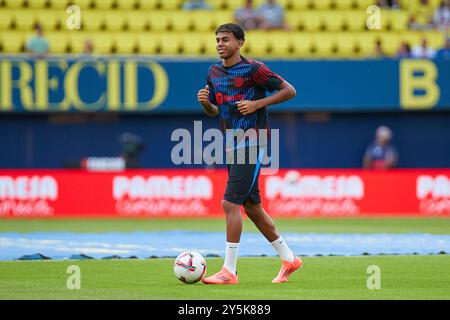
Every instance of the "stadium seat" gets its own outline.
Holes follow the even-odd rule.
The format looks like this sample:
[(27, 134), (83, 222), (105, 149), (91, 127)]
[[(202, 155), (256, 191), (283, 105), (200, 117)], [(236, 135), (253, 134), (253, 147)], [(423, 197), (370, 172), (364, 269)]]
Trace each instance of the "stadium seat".
[(300, 57), (309, 57), (312, 55), (311, 50), (313, 46), (313, 38), (312, 34), (308, 33), (296, 33), (293, 35), (292, 42), (294, 51), (294, 55)]
[(93, 2), (96, 9), (107, 10), (112, 9), (113, 5), (115, 1), (116, 0), (92, 0), (95, 2)]
[(164, 10), (178, 10), (181, 8), (183, 1), (184, 0), (164, 0), (160, 2), (161, 9)]
[(424, 32), (408, 31), (410, 32), (406, 32), (402, 33), (401, 38), (402, 41), (405, 41), (410, 45), (411, 49), (415, 46), (420, 44), (424, 36)]
[(214, 12), (212, 14), (214, 18), (214, 23), (216, 28), (217, 27), (222, 24), (232, 22), (234, 21), (233, 13), (230, 11), (222, 11), (224, 10), (220, 11)]
[(397, 31), (403, 31), (408, 29), (409, 15), (406, 11), (398, 10), (390, 10), (389, 14), (388, 12), (388, 17), (390, 21), (390, 26), (392, 30)]
[(44, 30), (48, 31), (52, 31), (56, 29), (60, 21), (61, 16), (59, 11), (54, 10), (38, 10), (36, 16), (37, 22), (38, 22), (43, 26)]
[(299, 12), (299, 18), (301, 22), (300, 23), (302, 28), (307, 31), (317, 31), (321, 29), (322, 23), (321, 16), (317, 14), (318, 13), (313, 10), (309, 11), (301, 12)]
[(68, 7), (69, 3), (69, 1), (72, 2), (74, 1), (68, 0), (48, 0), (49, 6), (51, 9), (55, 9), (64, 10)]
[(179, 54), (179, 53), (181, 46), (181, 38), (179, 34), (177, 33), (166, 33), (161, 35), (161, 54), (170, 55), (174, 55)]
[(193, 22), (194, 30), (197, 31), (211, 31), (215, 26), (215, 21), (214, 17), (212, 13), (208, 11), (198, 10), (197, 10), (193, 12)]
[(213, 10), (223, 10), (225, 7), (224, 0), (207, 0), (206, 2), (211, 6)]
[(1, 34), (3, 52), (6, 53), (17, 53), (21, 52), (27, 38), (25, 37), (25, 33), (21, 32), (6, 32)]
[(15, 10), (13, 14), (14, 18), (14, 24), (15, 22), (16, 29), (26, 31), (32, 30), (36, 22), (36, 16), (34, 11), (31, 12), (27, 10)]
[(51, 53), (58, 54), (62, 54), (67, 52), (69, 41), (67, 34), (68, 33), (60, 32), (50, 32), (45, 35), (48, 40), (49, 44), (49, 52)]
[(92, 32), (99, 31), (102, 27), (104, 24), (104, 15), (101, 15), (96, 12), (92, 10), (91, 11), (87, 11), (81, 14), (82, 26), (83, 30), (86, 31)]
[(337, 48), (337, 52), (336, 54), (340, 57), (350, 58), (354, 56), (355, 54), (355, 39), (352, 33), (339, 33), (335, 35), (335, 43)]
[(129, 31), (144, 31), (145, 29), (149, 24), (148, 19), (149, 21), (149, 16), (146, 12), (138, 11), (127, 11), (124, 16)]
[(138, 41), (138, 37), (136, 34), (132, 33), (120, 33), (114, 35), (114, 40), (116, 51), (116, 53), (121, 54), (133, 54), (136, 47), (137, 47)]
[(113, 44), (113, 39), (112, 35), (105, 33), (95, 33), (92, 35), (92, 39), (94, 44), (94, 52), (100, 54), (110, 54), (112, 50)]
[(395, 56), (399, 48), (401, 43), (401, 39), (399, 35), (397, 33), (393, 32), (382, 32), (381, 37), (382, 47), (385, 53), (390, 56)]
[(197, 34), (188, 33), (184, 33), (179, 35), (179, 37), (183, 53), (183, 54), (190, 55), (197, 55), (201, 54), (204, 45), (203, 41), (203, 37), (198, 36)]
[[(360, 10), (366, 11), (367, 8), (371, 5), (375, 4), (377, 2), (374, 0), (354, 0), (355, 4), (357, 9)], [(340, 6), (339, 2), (352, 2), (348, 0), (344, 1), (340, 0), (342, 1), (337, 1), (338, 5), (339, 6)]]
[(428, 40), (429, 45), (434, 49), (436, 50), (442, 48), (445, 44), (445, 36), (442, 32), (434, 31), (427, 31), (426, 34), (426, 36)]
[[(209, 33), (203, 33), (198, 35), (201, 37), (203, 44), (204, 42), (205, 55), (217, 57), (217, 53), (215, 37), (213, 34)], [(244, 48), (248, 47), (246, 46), (248, 45), (244, 45)]]
[(322, 22), (325, 26), (326, 30), (331, 31), (341, 31), (343, 28), (345, 23), (345, 19), (341, 12), (337, 11), (324, 11), (322, 14)]
[(293, 10), (297, 10), (301, 11), (308, 10), (308, 9), (310, 5), (310, 1), (308, 0), (293, 0), (291, 4)]
[(135, 8), (137, 0), (117, 0), (117, 9), (122, 10), (132, 10)]
[(139, 52), (142, 54), (150, 54), (152, 55), (158, 53), (159, 47), (159, 37), (156, 36), (156, 34), (145, 33), (141, 33), (139, 34), (138, 35), (138, 42)]
[(105, 22), (106, 30), (111, 31), (119, 31), (123, 29), (125, 24), (126, 19), (126, 15), (122, 12), (112, 11), (104, 11), (104, 13), (102, 14), (105, 18)]
[(142, 10), (154, 10), (157, 8), (159, 1), (160, 0), (138, 0), (139, 8)]
[(252, 56), (260, 57), (265, 56), (267, 56), (269, 43), (268, 34), (264, 32), (254, 31), (252, 32), (247, 34), (246, 39), (247, 37), (247, 44), (245, 45), (249, 48), (247, 48)]
[(319, 10), (326, 10), (331, 9), (332, 3), (333, 5), (333, 0), (314, 0), (312, 1), (314, 8), (314, 9)]
[(274, 57), (284, 58), (291, 55), (292, 45), (292, 38), (291, 33), (281, 32), (270, 32), (267, 36), (270, 51), (270, 55)]
[(335, 40), (334, 33), (316, 33), (313, 40), (314, 42), (315, 52), (315, 56), (319, 57), (324, 58), (330, 57), (334, 55), (333, 50), (335, 47)]
[(11, 10), (2, 9), (1, 11), (0, 9), (0, 30), (9, 30), (9, 29), (11, 26), (13, 19), (13, 11)]
[(47, 0), (27, 0), (28, 6), (29, 8), (36, 9), (40, 9), (45, 7), (47, 3)]
[(8, 8), (14, 9), (23, 7), (25, 0), (4, 0), (4, 5), (7, 9)]
[(285, 17), (285, 22), (294, 30), (298, 30), (300, 29), (302, 25), (302, 21), (298, 11), (289, 10), (291, 11), (287, 11)]
[(365, 12), (363, 12), (355, 10), (352, 10), (348, 11), (343, 11), (342, 13), (344, 18), (344, 22), (347, 27), (348, 31), (362, 31), (366, 29), (366, 21), (367, 17)]
[(358, 50), (358, 56), (365, 57), (373, 56), (374, 52), (375, 44), (375, 40), (377, 36), (374, 32), (361, 32), (357, 34), (354, 34), (355, 40), (357, 44)]
[[(87, 10), (91, 8), (92, 6), (93, 0), (72, 0), (74, 1), (69, 1), (69, 4), (71, 4), (79, 6), (81, 10)], [(56, 1), (58, 0), (54, 0), (52, 1)], [(64, 3), (65, 0), (63, 0)], [(62, 9), (64, 9), (63, 7)]]
[(170, 25), (172, 26), (172, 30), (180, 32), (185, 32), (190, 30), (193, 24), (193, 14), (190, 12), (179, 11), (175, 11), (170, 13)]
[(148, 19), (149, 24), (152, 31), (157, 31), (159, 32), (168, 30), (171, 21), (170, 20), (170, 12), (156, 11), (152, 12), (149, 12)]

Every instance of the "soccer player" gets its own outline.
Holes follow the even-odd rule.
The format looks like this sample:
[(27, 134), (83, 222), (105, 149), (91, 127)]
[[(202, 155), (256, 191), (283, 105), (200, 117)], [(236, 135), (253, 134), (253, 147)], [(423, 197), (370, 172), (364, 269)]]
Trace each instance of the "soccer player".
[[(221, 61), (212, 65), (209, 69), (206, 87), (198, 91), (198, 101), (209, 116), (220, 116), (222, 129), (242, 130), (245, 132), (250, 129), (257, 130), (268, 129), (268, 118), (267, 107), (293, 98), (296, 94), (294, 87), (262, 63), (254, 60), (247, 59), (240, 54), (240, 48), (244, 45), (245, 37), (243, 29), (237, 24), (230, 23), (219, 26), (216, 30), (216, 48)], [(223, 268), (217, 273), (202, 280), (207, 284), (238, 284), (238, 278), (236, 268), (239, 244), (242, 231), (242, 220), (240, 206), (244, 206), (244, 211), (277, 252), (282, 260), (282, 265), (279, 274), (271, 281), (274, 283), (285, 282), (292, 273), (302, 266), (301, 258), (296, 257), (276, 229), (272, 220), (261, 205), (258, 183), (258, 179), (261, 161), (261, 153), (257, 150), (258, 160), (249, 164), (251, 139), (244, 141), (245, 149), (245, 164), (228, 164), (228, 179), (222, 206), (226, 216), (226, 253)], [(266, 97), (266, 90), (271, 92), (277, 90), (273, 95)]]

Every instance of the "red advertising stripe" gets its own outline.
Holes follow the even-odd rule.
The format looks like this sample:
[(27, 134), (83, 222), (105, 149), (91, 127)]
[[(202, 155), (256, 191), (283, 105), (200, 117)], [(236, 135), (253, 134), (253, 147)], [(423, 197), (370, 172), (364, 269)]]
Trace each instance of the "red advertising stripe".
[[(223, 215), (221, 205), (227, 179), (227, 170), (211, 170), (194, 169), (190, 170), (132, 170), (121, 172), (91, 172), (75, 170), (0, 170), (0, 218), (19, 217), (202, 217)], [(450, 216), (450, 170), (418, 170), (371, 171), (338, 169), (328, 170), (302, 169), (290, 170), (282, 169), (276, 175), (266, 176), (261, 175), (259, 182), (263, 204), (272, 217), (390, 215), (431, 215)]]

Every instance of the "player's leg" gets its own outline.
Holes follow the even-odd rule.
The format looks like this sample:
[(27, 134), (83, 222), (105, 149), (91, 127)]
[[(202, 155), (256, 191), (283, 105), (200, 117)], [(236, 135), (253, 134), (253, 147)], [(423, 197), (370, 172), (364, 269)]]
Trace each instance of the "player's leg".
[[(286, 282), (291, 274), (302, 266), (302, 262), (300, 258), (296, 257), (283, 238), (277, 231), (272, 219), (271, 218), (264, 209), (259, 201), (259, 191), (255, 201), (251, 199), (247, 200), (244, 205), (245, 211), (247, 215), (271, 244), (274, 249), (276, 250), (282, 261), (282, 266), (277, 276), (271, 281), (275, 283), (282, 282)], [(256, 195), (254, 191), (252, 195)]]

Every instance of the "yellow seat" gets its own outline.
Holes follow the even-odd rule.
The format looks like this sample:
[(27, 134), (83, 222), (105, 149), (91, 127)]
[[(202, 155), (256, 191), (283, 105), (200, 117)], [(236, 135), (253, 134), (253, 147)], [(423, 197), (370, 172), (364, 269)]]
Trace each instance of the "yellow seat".
[(126, 19), (126, 23), (128, 26), (128, 30), (131, 31), (144, 31), (145, 29), (149, 24), (148, 19), (149, 21), (149, 18), (148, 13), (140, 11), (127, 11), (124, 15), (124, 19)]
[(162, 32), (168, 30), (168, 28), (171, 22), (170, 19), (170, 14), (169, 12), (157, 11), (153, 11), (155, 12), (150, 12), (148, 16), (148, 20), (151, 30), (154, 31)]
[(166, 10), (178, 10), (180, 9), (183, 2), (183, 0), (164, 0), (160, 2), (161, 8), (161, 9)]
[(106, 30), (111, 31), (119, 31), (123, 29), (125, 22), (126, 18), (126, 14), (122, 12), (112, 11), (107, 11), (101, 14), (105, 17), (105, 22)]
[(227, 23), (233, 22), (234, 20), (233, 16), (233, 12), (229, 11), (218, 11), (210, 13), (213, 15), (214, 23), (214, 29), (215, 29), (220, 25)]
[(195, 31), (210, 31), (215, 27), (215, 23), (214, 16), (209, 11), (197, 10), (193, 12), (193, 26)]
[(68, 0), (49, 0), (49, 5), (51, 9), (66, 10), (69, 5), (70, 4), (76, 1)]
[(116, 51), (116, 53), (121, 54), (133, 54), (137, 46), (138, 40), (136, 35), (132, 33), (119, 33), (114, 35), (114, 39)]
[[(36, 16), (37, 22), (41, 24), (46, 31), (51, 31), (55, 30), (60, 22), (61, 15), (60, 12), (52, 10), (38, 10)], [(61, 27), (65, 28), (65, 24)]]
[(78, 30), (72, 30), (65, 33), (66, 38), (67, 37), (69, 44), (72, 53), (78, 53), (76, 54), (82, 53), (84, 49), (84, 45), (85, 41), (89, 39), (93, 42), (94, 48), (95, 50), (95, 45), (94, 40), (91, 34), (87, 32), (83, 32)]
[(314, 36), (315, 52), (315, 56), (325, 58), (330, 57), (334, 55), (335, 41), (333, 34), (327, 33), (316, 33)]
[(443, 32), (435, 31), (427, 31), (426, 34), (426, 36), (428, 40), (429, 45), (435, 50), (443, 48), (445, 44), (445, 40), (446, 38), (444, 33)]
[(139, 8), (142, 10), (154, 10), (158, 6), (159, 0), (138, 0)]
[(183, 32), (189, 31), (193, 23), (193, 16), (191, 12), (177, 11), (175, 11), (170, 13), (170, 25), (172, 26), (172, 30), (176, 31)]
[(137, 1), (135, 0), (117, 0), (117, 8), (121, 10), (133, 10), (135, 7)]
[(351, 10), (349, 11), (344, 11), (342, 12), (344, 20), (345, 25), (346, 24), (348, 31), (362, 31), (366, 29), (366, 25), (367, 17), (366, 13), (358, 10)]
[(48, 40), (49, 44), (49, 51), (50, 53), (61, 54), (66, 53), (68, 48), (69, 40), (66, 33), (64, 32), (50, 32), (45, 35)]
[(197, 55), (201, 54), (204, 46), (203, 39), (203, 38), (191, 33), (184, 33), (179, 35), (179, 37), (183, 53), (183, 54), (190, 55)]
[[(209, 33), (203, 33), (199, 34), (200, 39), (201, 37), (203, 44), (204, 42), (205, 55), (217, 57), (217, 53), (215, 35), (211, 33), (207, 32)], [(244, 50), (247, 46), (245, 43), (244, 48)]]
[(295, 30), (299, 30), (302, 25), (301, 17), (300, 16), (299, 11), (290, 10), (288, 11), (287, 11), (285, 16), (285, 20), (288, 25)]
[(281, 32), (271, 32), (267, 35), (270, 51), (270, 55), (274, 57), (281, 57), (279, 58), (287, 57), (291, 55), (292, 43), (292, 38), (291, 33)]
[(322, 14), (322, 22), (325, 26), (326, 30), (331, 31), (340, 31), (343, 29), (345, 22), (345, 18), (340, 11), (324, 11)]
[(138, 42), (139, 52), (142, 54), (150, 54), (152, 55), (157, 53), (160, 45), (160, 39), (156, 34), (152, 33), (140, 33), (137, 38)]
[[(95, 0), (72, 0), (74, 1), (70, 1), (70, 4), (76, 5), (80, 7), (81, 10), (86, 10), (90, 9), (92, 5)], [(54, 1), (56, 0), (52, 0)]]
[(353, 4), (353, 0), (336, 0), (335, 3), (337, 9), (340, 10), (345, 10), (352, 9)]
[(104, 23), (104, 15), (102, 15), (95, 11), (86, 11), (81, 14), (82, 26), (83, 30), (86, 31), (93, 32), (98, 31), (103, 27)]
[(393, 10), (389, 13), (390, 25), (392, 30), (399, 31), (404, 31), (408, 29), (409, 18), (409, 14), (405, 11), (397, 10)]
[(401, 38), (397, 33), (391, 32), (385, 32), (381, 34), (381, 38), (380, 38), (383, 50), (387, 55), (391, 56), (395, 56), (397, 52), (400, 47), (402, 40), (401, 42)]
[(168, 55), (175, 55), (180, 53), (181, 44), (180, 35), (177, 33), (167, 33), (162, 35), (161, 44), (161, 54)]
[(46, 5), (47, 1), (48, 0), (28, 0), (27, 3), (28, 3), (28, 7), (34, 9), (38, 9), (42, 8)]
[(301, 24), (304, 30), (309, 31), (316, 31), (320, 30), (322, 23), (321, 17), (316, 12), (312, 10), (313, 11), (307, 11), (299, 13), (299, 17), (301, 21)]
[(330, 9), (332, 5), (333, 1), (334, 0), (313, 0), (314, 7), (315, 9), (324, 10)]
[(94, 45), (94, 52), (100, 54), (110, 54), (112, 50), (113, 44), (113, 38), (110, 34), (104, 33), (94, 33), (92, 36), (93, 41)]
[(258, 57), (262, 57), (267, 55), (268, 53), (269, 42), (268, 35), (267, 33), (257, 31), (253, 31), (253, 32), (247, 34), (246, 38), (247, 44), (245, 45), (249, 48), (247, 48), (252, 56)]
[(8, 8), (14, 9), (16, 8), (20, 8), (24, 6), (25, 0), (4, 0), (5, 7)]
[(292, 9), (295, 10), (299, 10), (303, 11), (308, 9), (310, 5), (310, 1), (308, 0), (295, 0), (291, 2), (292, 6)]
[(341, 57), (351, 58), (355, 55), (355, 51), (356, 43), (355, 39), (352, 33), (339, 33), (335, 35), (335, 42), (337, 50), (337, 55)]
[(402, 41), (404, 41), (408, 43), (410, 45), (411, 49), (415, 46), (420, 45), (421, 42), (425, 35), (423, 32), (412, 31), (409, 31), (402, 33), (401, 37)]
[(8, 30), (11, 26), (13, 19), (13, 11), (11, 10), (4, 9), (0, 10), (0, 30)]
[[(367, 8), (371, 5), (376, 4), (376, 1), (374, 0), (354, 0), (355, 4), (356, 4), (356, 8), (360, 10), (366, 11)], [(338, 6), (341, 1), (337, 1)], [(350, 2), (348, 0), (346, 1)]]
[(377, 36), (378, 38), (378, 33), (372, 32), (361, 32), (359, 33), (354, 35), (357, 46), (359, 50), (358, 53), (359, 56), (366, 57), (373, 56), (375, 47), (375, 41)]
[(25, 37), (24, 33), (20, 32), (5, 32), (1, 34), (0, 33), (3, 51), (5, 53), (17, 53), (21, 52), (24, 46), (25, 42)]
[(312, 34), (308, 33), (297, 33), (293, 35), (292, 42), (294, 51), (294, 55), (300, 57), (308, 57), (312, 56), (311, 50), (313, 46), (313, 38)]
[(19, 30), (27, 31), (32, 30), (36, 22), (36, 18), (35, 13), (34, 11), (22, 10), (18, 10), (13, 12), (15, 26)]
[(113, 4), (116, 1), (114, 0), (94, 0), (95, 8), (98, 9), (107, 10), (111, 9)]

